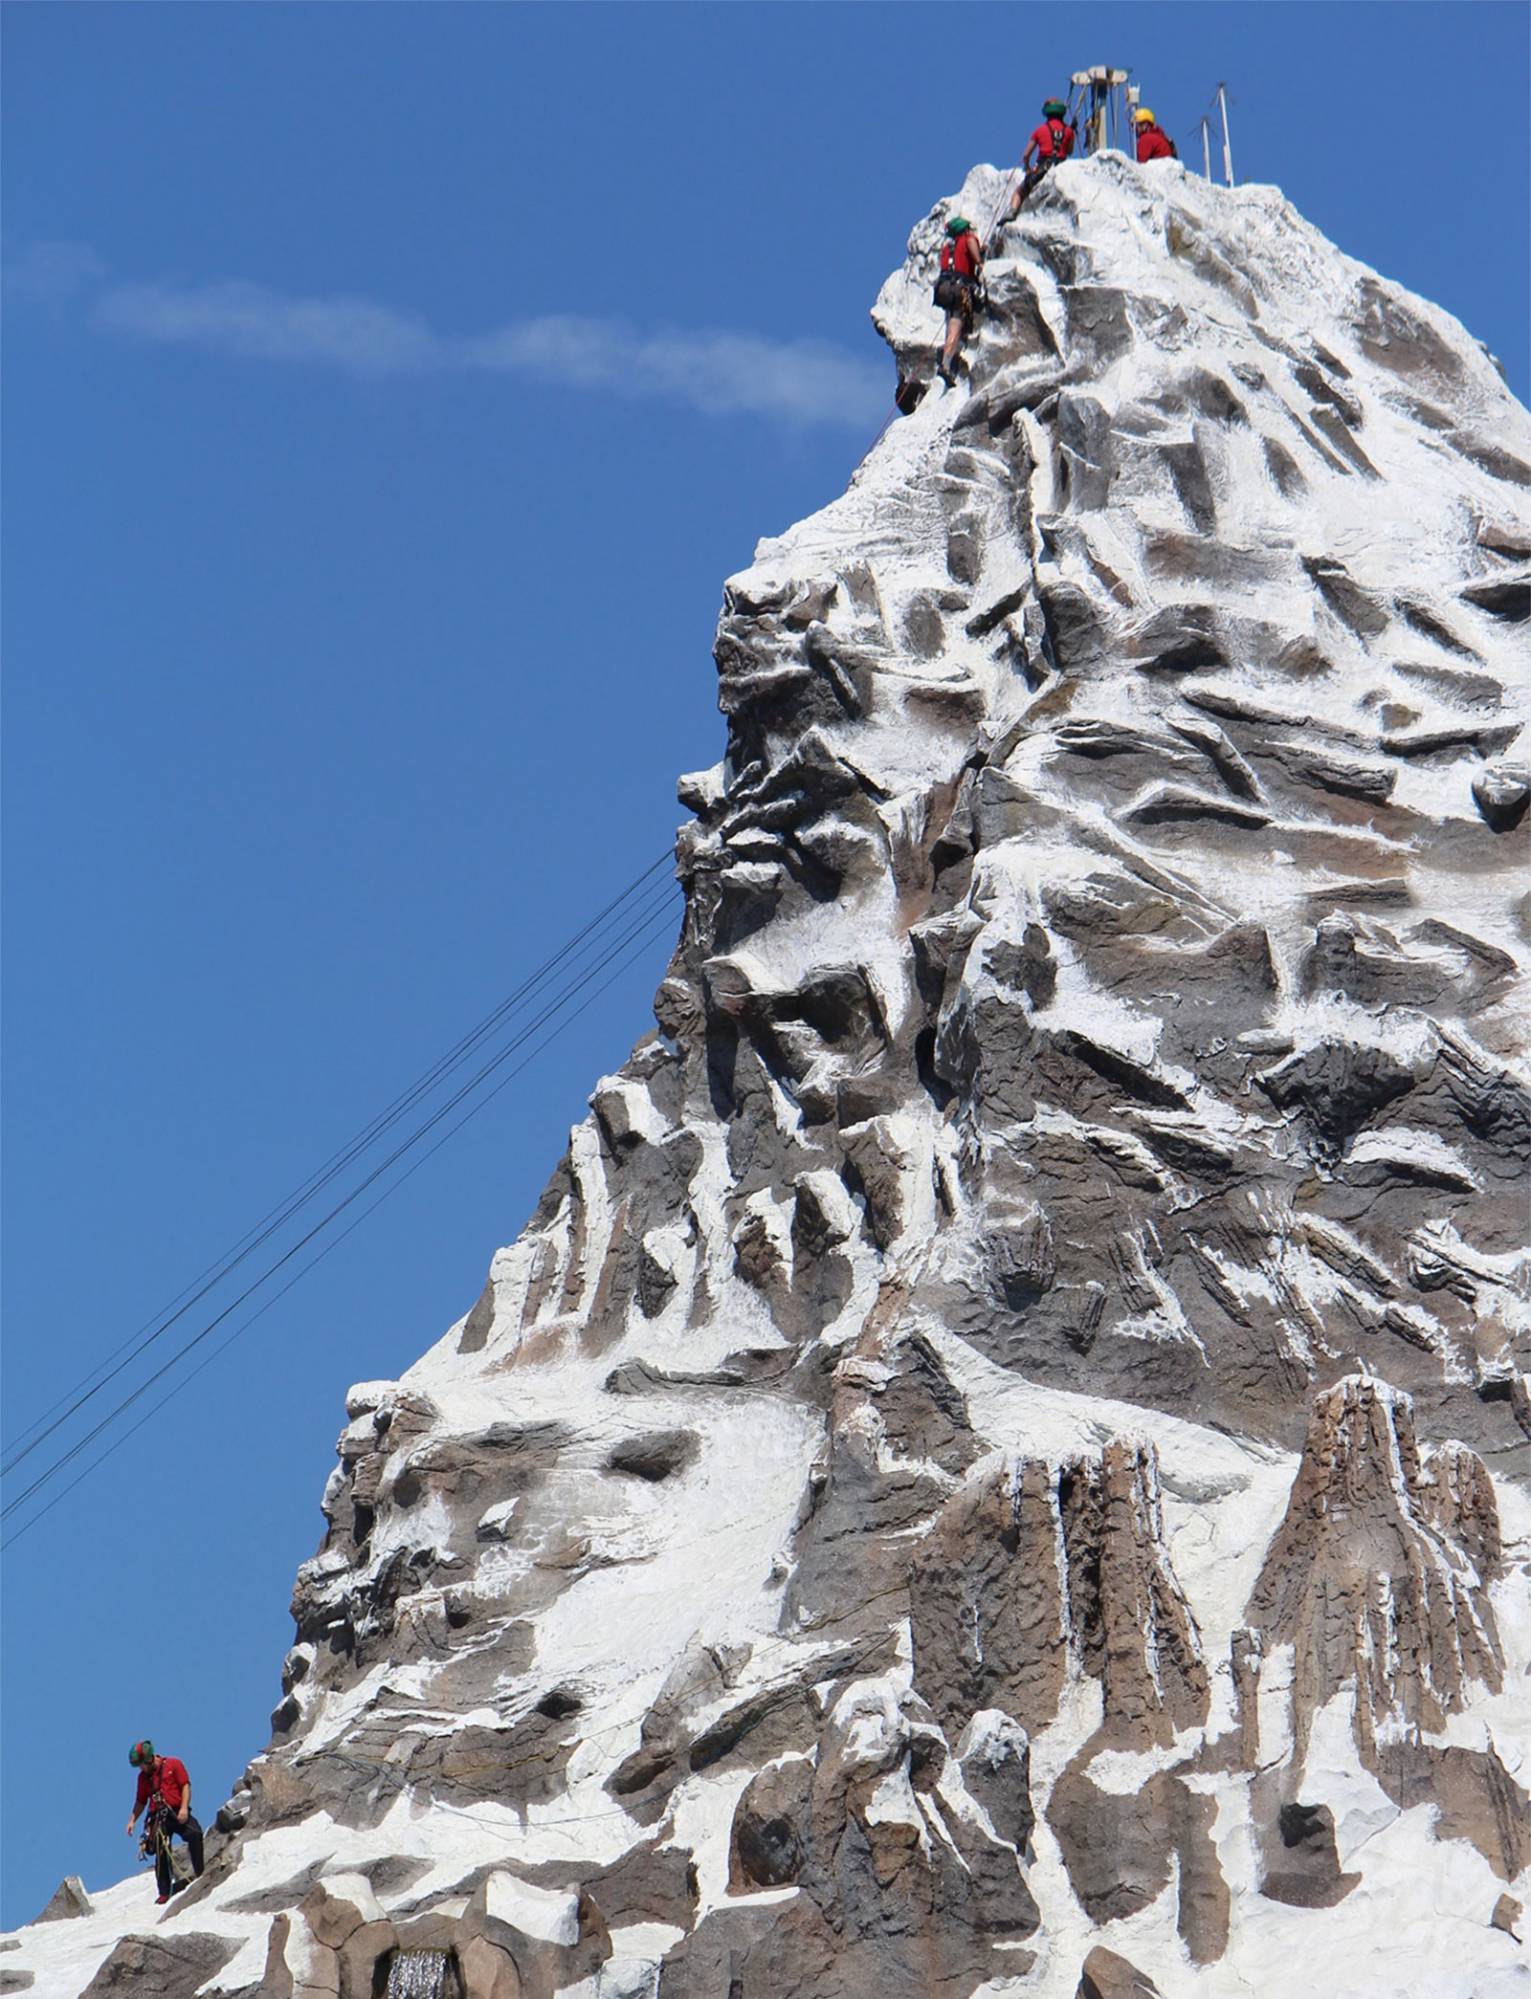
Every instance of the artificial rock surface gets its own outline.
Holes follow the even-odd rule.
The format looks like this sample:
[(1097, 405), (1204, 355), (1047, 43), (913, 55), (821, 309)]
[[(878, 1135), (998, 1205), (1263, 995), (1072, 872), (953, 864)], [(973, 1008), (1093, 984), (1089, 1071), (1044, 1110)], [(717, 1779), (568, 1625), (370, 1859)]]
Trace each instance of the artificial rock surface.
[[(1525, 625), (1531, 569), (1531, 422), (1460, 324), (1336, 252), (1272, 188), (1227, 189), (1109, 155), (1059, 169), (1003, 238), (963, 390), (930, 389), (932, 268), (949, 202), (921, 222), (875, 308), (910, 405), (827, 509), (772, 541), (726, 587), (716, 649), (726, 759), (682, 781), (684, 923), (647, 1038), (599, 1088), (525, 1233), (495, 1258), (483, 1296), (404, 1378), (352, 1390), (319, 1553), (300, 1572), (273, 1736), (220, 1816), (222, 1850), (151, 1931), (202, 1994), (369, 1994), (390, 1951), (444, 1951), (472, 1999), (976, 1999), (985, 1994), (1507, 1999), (1531, 1989), (1515, 1927), (1528, 1882), (1527, 1178)], [(149, 1989), (141, 1882), (70, 1922), (27, 1931), (7, 1966), (48, 1994)], [(956, 199), (985, 217), (1003, 183), (979, 168)]]

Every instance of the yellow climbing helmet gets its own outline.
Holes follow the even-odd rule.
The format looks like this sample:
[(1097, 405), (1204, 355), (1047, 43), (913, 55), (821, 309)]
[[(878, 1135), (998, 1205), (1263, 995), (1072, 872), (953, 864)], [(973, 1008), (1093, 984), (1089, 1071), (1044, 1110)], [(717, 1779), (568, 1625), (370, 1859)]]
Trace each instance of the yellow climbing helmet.
[(1134, 123), (1155, 123), (1154, 113), (1145, 107), (1141, 107), (1133, 112)]

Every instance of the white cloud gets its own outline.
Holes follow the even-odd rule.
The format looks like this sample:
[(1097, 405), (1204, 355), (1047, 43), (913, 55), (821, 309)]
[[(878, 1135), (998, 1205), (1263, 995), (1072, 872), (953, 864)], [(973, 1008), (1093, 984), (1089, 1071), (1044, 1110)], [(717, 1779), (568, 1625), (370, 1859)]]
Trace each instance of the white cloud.
[(201, 285), (117, 284), (98, 292), (91, 311), (94, 322), (117, 333), (241, 358), (332, 367), (370, 380), (445, 371), (519, 374), (554, 383), (627, 395), (666, 398), (712, 414), (748, 413), (804, 422), (838, 422), (859, 426), (874, 422), (889, 401), (885, 370), (830, 343), (807, 339), (782, 341), (722, 330), (640, 329), (620, 321), (573, 316), (528, 317), (467, 339), (442, 335), (420, 318), (358, 297), (290, 298), (253, 283), (229, 281)]
[(92, 248), (76, 242), (49, 242), (32, 243), (4, 266), (3, 281), (7, 293), (52, 306), (64, 304), (84, 288), (104, 278), (108, 269)]
[(710, 413), (753, 412), (810, 421), (873, 422), (889, 400), (885, 374), (874, 365), (828, 343), (804, 339), (784, 342), (719, 330), (688, 331), (671, 328), (646, 333), (620, 322), (573, 317), (550, 317), (517, 322), (463, 345), (464, 363), (479, 368), (531, 373), (545, 379), (630, 394), (668, 396)]
[(92, 314), (98, 324), (154, 341), (189, 345), (242, 358), (329, 364), (366, 377), (416, 373), (450, 364), (450, 350), (422, 321), (358, 298), (288, 299), (256, 284), (229, 281), (181, 289), (155, 284), (126, 284), (105, 291), (96, 301)]

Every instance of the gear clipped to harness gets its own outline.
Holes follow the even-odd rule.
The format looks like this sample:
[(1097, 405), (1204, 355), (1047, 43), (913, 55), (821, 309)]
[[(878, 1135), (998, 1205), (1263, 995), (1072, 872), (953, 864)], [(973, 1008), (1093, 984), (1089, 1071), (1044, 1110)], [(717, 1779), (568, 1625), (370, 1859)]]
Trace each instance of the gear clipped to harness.
[(981, 303), (981, 255), (974, 226), (968, 218), (958, 214), (947, 223), (947, 239), (940, 249), (938, 274), (932, 301), (945, 312), (971, 317)]
[(982, 282), (983, 252), (973, 223), (961, 214), (952, 216), (946, 226), (946, 240), (941, 247), (938, 272), (932, 300), (946, 315), (946, 334), (937, 370), (943, 381), (952, 386), (957, 353), (972, 330), (976, 317), (986, 303)]
[(1017, 218), (1025, 202), (1050, 172), (1072, 156), (1077, 137), (1076, 127), (1069, 121), (1066, 103), (1061, 98), (1049, 97), (1042, 105), (1042, 123), (1033, 131), (1023, 152), (1020, 165), (1022, 177), (1011, 196), (1008, 208), (999, 227)]

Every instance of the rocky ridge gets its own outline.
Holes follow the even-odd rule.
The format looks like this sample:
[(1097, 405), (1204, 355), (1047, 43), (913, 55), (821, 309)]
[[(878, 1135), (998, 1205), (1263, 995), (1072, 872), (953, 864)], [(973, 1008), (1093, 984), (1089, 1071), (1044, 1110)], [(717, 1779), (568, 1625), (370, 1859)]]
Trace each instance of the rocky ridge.
[[(975, 1999), (978, 1994), (1306, 1994), (1321, 1962), (1330, 1993), (1498, 1999), (1531, 1990), (1515, 1931), (1531, 1850), (1526, 1691), (1531, 1639), (1527, 1248), (1525, 619), (1531, 607), (1531, 422), (1460, 324), (1338, 253), (1271, 188), (1224, 189), (1109, 154), (1059, 169), (1004, 238), (965, 392), (930, 391), (876, 444), (840, 500), (773, 541), (727, 586), (716, 650), (727, 757), (681, 782), (684, 927), (645, 1041), (599, 1088), (525, 1233), (495, 1258), (483, 1297), (404, 1378), (352, 1390), (319, 1553), (300, 1572), (273, 1738), (225, 1809), (209, 1875), (151, 1923), (131, 1882), (0, 1960), (4, 1990), (371, 1995), (395, 1951), (434, 1951), (471, 1999)], [(1003, 179), (984, 168), (920, 224), (873, 312), (915, 403), (937, 326), (928, 291), (946, 214), (994, 212)]]

